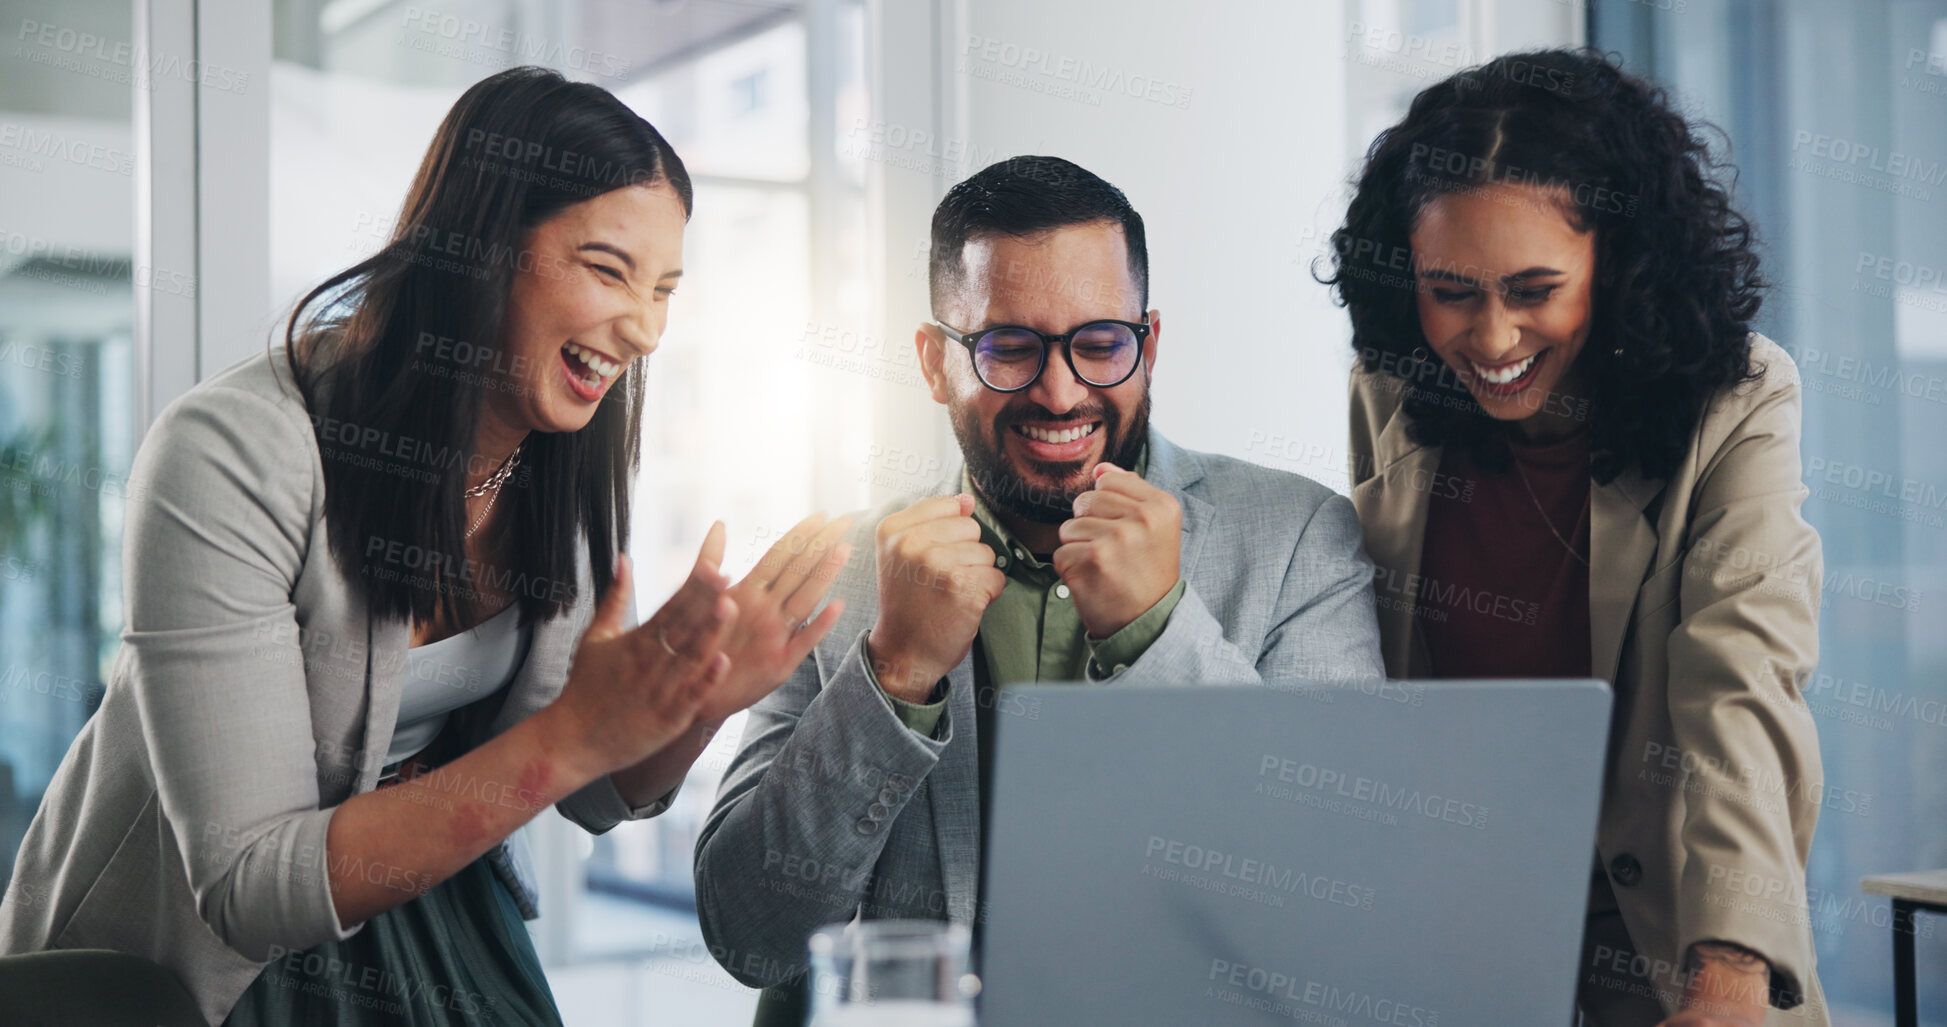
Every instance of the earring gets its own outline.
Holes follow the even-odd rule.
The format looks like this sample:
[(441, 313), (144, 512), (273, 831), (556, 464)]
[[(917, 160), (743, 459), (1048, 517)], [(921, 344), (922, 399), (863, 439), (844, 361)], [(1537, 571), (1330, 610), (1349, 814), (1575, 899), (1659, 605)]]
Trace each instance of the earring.
[(1424, 362), (1430, 359), (1431, 353), (1424, 345), (1415, 347), (1411, 354), (1411, 358), (1417, 362)]

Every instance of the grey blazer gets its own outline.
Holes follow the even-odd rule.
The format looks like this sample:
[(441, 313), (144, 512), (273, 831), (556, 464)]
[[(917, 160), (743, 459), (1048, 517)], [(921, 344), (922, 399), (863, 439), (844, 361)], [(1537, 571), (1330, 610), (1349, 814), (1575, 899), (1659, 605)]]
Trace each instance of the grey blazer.
[[(282, 348), (241, 361), (190, 390), (164, 409), (138, 449), (129, 478), (123, 557), (125, 625), (102, 704), (70, 746), (25, 837), (0, 912), (0, 954), (68, 948), (109, 948), (154, 960), (180, 977), (212, 1024), (219, 1023), (273, 955), (351, 936), (363, 925), (340, 925), (330, 899), (327, 871), (345, 857), (325, 852), (327, 826), (337, 804), (375, 786), (396, 720), (410, 635), (403, 619), (375, 620), (327, 552), (321, 449)], [(494, 718), (477, 732), (476, 745), (541, 708), (560, 694), (576, 644), (594, 612), (586, 548), (579, 546), (578, 596), (570, 614), (534, 626), (528, 654)], [(632, 810), (605, 776), (557, 805), (564, 815), (594, 833), (663, 810), (669, 797)], [(519, 845), (502, 842), (489, 857), (529, 919), (538, 914)]]
[[(853, 531), (855, 555), (832, 588), (848, 602), (839, 624), (781, 688), (755, 705), (697, 846), (696, 887), (700, 922), (712, 953), (735, 978), (753, 987), (776, 985), (805, 970), (807, 937), (817, 926), (854, 919), (915, 917), (970, 922), (975, 916), (979, 825), (972, 653), (949, 672), (948, 710), (933, 739), (906, 728), (866, 674), (860, 646), (877, 613), (874, 531), (880, 518), (911, 503), (911, 496), (864, 515)], [(1162, 635), (1137, 662), (1103, 682), (1108, 686), (1258, 682), (1283, 679), (1374, 680), (1384, 677), (1372, 589), (1372, 566), (1363, 552), (1360, 526), (1349, 501), (1307, 478), (1178, 447), (1151, 431), (1147, 480), (1177, 496), (1183, 509), (1181, 572), (1187, 586)], [(1002, 694), (997, 716), (1032, 714)], [(930, 494), (957, 490), (957, 467)]]

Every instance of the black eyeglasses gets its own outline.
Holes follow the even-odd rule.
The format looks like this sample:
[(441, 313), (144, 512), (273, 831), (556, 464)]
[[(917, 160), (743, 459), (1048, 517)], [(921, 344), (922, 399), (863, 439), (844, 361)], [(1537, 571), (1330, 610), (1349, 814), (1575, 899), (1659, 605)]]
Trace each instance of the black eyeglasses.
[(1005, 394), (1030, 388), (1045, 369), (1049, 347), (1064, 343), (1065, 357), (1077, 380), (1094, 387), (1109, 388), (1128, 380), (1139, 362), (1141, 347), (1151, 328), (1148, 324), (1106, 319), (1088, 322), (1062, 335), (1047, 335), (1025, 326), (1001, 325), (961, 334), (940, 322), (933, 322), (946, 336), (968, 349), (978, 376), (986, 387)]

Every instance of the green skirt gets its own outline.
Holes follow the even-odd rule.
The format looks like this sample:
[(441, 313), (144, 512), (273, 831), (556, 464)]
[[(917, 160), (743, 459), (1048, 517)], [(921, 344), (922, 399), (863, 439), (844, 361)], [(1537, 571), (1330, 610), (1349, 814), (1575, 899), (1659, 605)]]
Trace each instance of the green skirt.
[(561, 1020), (527, 930), (513, 899), (483, 856), (425, 894), (368, 920), (360, 931), (344, 941), (330, 941), (270, 962), (245, 992), (225, 1021), (226, 1027), (286, 1027), (290, 1025), (345, 1027), (409, 1024), (452, 1024), (561, 1025)]

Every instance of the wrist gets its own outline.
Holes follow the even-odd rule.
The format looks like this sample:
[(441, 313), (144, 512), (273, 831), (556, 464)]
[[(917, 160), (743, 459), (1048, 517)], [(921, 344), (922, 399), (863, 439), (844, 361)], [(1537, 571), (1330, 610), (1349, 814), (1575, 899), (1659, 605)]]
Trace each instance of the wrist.
[(1690, 972), (1680, 1005), (1681, 1010), (1695, 1010), (1717, 1016), (1741, 1018), (1756, 1023), (1763, 1022), (1770, 1004), (1770, 967), (1763, 958), (1744, 948), (1726, 943), (1700, 943), (1692, 947), (1687, 960)]
[(1105, 641), (1133, 624), (1171, 596), (1180, 578), (1173, 577), (1167, 584), (1149, 594), (1147, 598), (1139, 598), (1130, 602), (1127, 608), (1115, 611), (1097, 623), (1085, 623), (1088, 640), (1095, 642)]
[(1100, 643), (1115, 635), (1135, 620), (1135, 616), (1116, 616), (1099, 619), (1082, 618), (1085, 631), (1085, 639), (1091, 643)]
[(872, 635), (868, 633), (862, 654), (879, 688), (892, 697), (917, 705), (925, 704), (941, 674), (914, 662), (893, 651), (881, 650), (873, 644)]
[(595, 736), (572, 708), (557, 700), (538, 711), (520, 725), (530, 729), (542, 756), (570, 793), (623, 765), (626, 761), (616, 760), (596, 749), (592, 743)]

